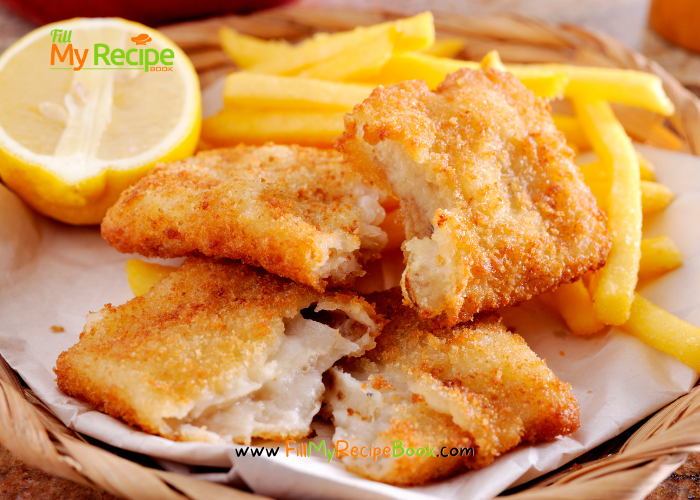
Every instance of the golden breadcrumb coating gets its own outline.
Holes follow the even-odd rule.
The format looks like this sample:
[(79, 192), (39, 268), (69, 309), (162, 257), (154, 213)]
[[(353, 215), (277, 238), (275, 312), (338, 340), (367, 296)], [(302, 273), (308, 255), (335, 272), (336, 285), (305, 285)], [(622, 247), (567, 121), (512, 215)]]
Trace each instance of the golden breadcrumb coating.
[(145, 294), (117, 307), (108, 304), (99, 312), (90, 314), (79, 342), (59, 356), (55, 370), (59, 388), (66, 393), (88, 402), (102, 411), (151, 433), (172, 439), (248, 443), (254, 437), (279, 440), (303, 438), (310, 434), (310, 422), (320, 407), (323, 390), (322, 373), (344, 355), (357, 356), (372, 347), (383, 322), (365, 300), (351, 293), (329, 292), (322, 294), (312, 289), (236, 261), (189, 258), (179, 269), (160, 281)]
[(563, 134), (556, 129), (546, 101), (537, 98), (510, 74), (494, 70), (483, 71), (465, 69), (451, 75), (432, 93), (423, 81), (408, 81), (373, 91), (372, 95), (346, 116), (344, 133), (336, 145), (357, 172), (399, 200), (408, 240), (402, 245), (408, 264), (401, 283), (405, 299), (420, 311), (423, 318), (436, 317), (435, 322), (448, 326), (469, 320), (478, 312), (514, 304), (579, 278), (587, 271), (604, 265), (610, 246), (603, 215), (572, 160), (574, 154), (566, 145)]
[(328, 283), (343, 284), (362, 274), (362, 262), (376, 258), (386, 242), (386, 235), (378, 227), (385, 215), (378, 202), (382, 194), (365, 184), (343, 164), (341, 155), (334, 151), (271, 144), (262, 147), (246, 146), (202, 152), (191, 158), (158, 167), (132, 187), (123, 192), (117, 203), (108, 212), (102, 224), (102, 236), (117, 250), (127, 253), (138, 253), (150, 257), (173, 257), (199, 255), (237, 259), (323, 291)]
[(334, 438), (381, 447), (398, 439), (419, 446), (475, 447), (475, 454), (449, 457), (385, 458), (377, 461), (348, 457), (342, 459), (348, 469), (366, 477), (394, 484), (420, 484), (468, 468), (481, 468), (520, 443), (550, 440), (575, 431), (579, 426), (579, 406), (568, 384), (561, 382), (531, 350), (519, 335), (508, 333), (496, 313), (482, 313), (466, 324), (434, 330), (414, 310), (402, 305), (402, 292), (397, 288), (367, 296), (367, 300), (374, 303), (377, 313), (390, 319), (377, 340), (377, 347), (369, 351), (361, 358), (351, 358), (332, 369), (326, 380), (329, 389), (324, 397), (326, 415), (331, 411), (336, 428)]

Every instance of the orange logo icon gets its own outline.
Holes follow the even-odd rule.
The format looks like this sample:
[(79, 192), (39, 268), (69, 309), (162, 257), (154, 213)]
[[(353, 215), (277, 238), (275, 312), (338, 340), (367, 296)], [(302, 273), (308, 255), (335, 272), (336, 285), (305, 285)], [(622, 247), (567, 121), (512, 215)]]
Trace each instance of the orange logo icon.
[(140, 35), (131, 38), (132, 41), (137, 45), (146, 45), (148, 41), (149, 42), (153, 40), (152, 39), (149, 35), (145, 34), (138, 34)]

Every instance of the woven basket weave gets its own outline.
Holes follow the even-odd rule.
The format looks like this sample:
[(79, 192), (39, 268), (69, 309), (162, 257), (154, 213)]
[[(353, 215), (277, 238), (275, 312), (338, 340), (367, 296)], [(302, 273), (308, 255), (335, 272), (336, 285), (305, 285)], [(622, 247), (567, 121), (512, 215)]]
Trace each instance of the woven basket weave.
[[(634, 138), (659, 147), (681, 150), (700, 156), (700, 101), (656, 63), (628, 49), (617, 40), (572, 26), (553, 26), (535, 20), (512, 16), (465, 17), (437, 13), (435, 20), (438, 36), (462, 37), (467, 43), (459, 58), (478, 60), (490, 50), (497, 49), (504, 62), (554, 62), (634, 69), (656, 73), (662, 80), (666, 91), (676, 108), (676, 114), (668, 119), (643, 110), (617, 106), (615, 110), (624, 126)], [(141, 466), (88, 443), (79, 435), (65, 427), (18, 379), (6, 362), (0, 356), (0, 443), (17, 457), (42, 470), (83, 484), (95, 486), (119, 497), (136, 500), (205, 500), (265, 498), (224, 486)], [(616, 454), (554, 474), (536, 485), (509, 497), (513, 499), (642, 499), (659, 483), (683, 463), (689, 451), (700, 451), (700, 386), (660, 411), (634, 434)], [(229, 26), (249, 35), (298, 41), (318, 31), (340, 31), (402, 17), (388, 12), (345, 10), (308, 10), (289, 8), (272, 10), (248, 16), (230, 16), (169, 26), (161, 30), (187, 52), (198, 70), (203, 87), (223, 75), (236, 69), (221, 50), (218, 43), (218, 27)]]

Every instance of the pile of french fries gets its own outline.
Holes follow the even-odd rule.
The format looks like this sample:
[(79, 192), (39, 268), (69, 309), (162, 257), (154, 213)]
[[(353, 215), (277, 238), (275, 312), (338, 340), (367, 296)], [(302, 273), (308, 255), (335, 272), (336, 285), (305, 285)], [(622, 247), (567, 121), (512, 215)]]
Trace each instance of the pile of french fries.
[[(220, 45), (241, 70), (226, 77), (223, 112), (204, 121), (201, 148), (269, 142), (291, 143), (328, 148), (343, 130), (343, 115), (368, 96), (374, 87), (418, 78), (434, 89), (448, 74), (463, 68), (481, 69), (496, 68), (510, 72), (538, 96), (553, 99), (567, 99), (574, 113), (553, 118), (575, 152), (593, 149), (599, 161), (581, 167), (584, 179), (607, 215), (612, 248), (605, 267), (579, 281), (564, 285), (543, 299), (556, 309), (575, 335), (589, 335), (604, 331), (605, 325), (615, 325), (652, 346), (672, 355), (700, 372), (700, 331), (634, 293), (640, 278), (647, 280), (678, 268), (684, 258), (669, 237), (642, 239), (642, 217), (663, 210), (673, 199), (670, 189), (654, 181), (654, 168), (634, 150), (632, 141), (612, 108), (616, 105), (661, 117), (673, 115), (674, 108), (656, 75), (630, 70), (570, 66), (561, 64), (502, 65), (497, 53), (490, 53), (480, 62), (452, 59), (465, 45), (458, 39), (436, 39), (431, 13), (424, 13), (413, 17), (333, 34), (322, 33), (296, 45), (257, 39), (223, 27), (220, 32)], [(392, 239), (403, 238), (403, 230), (388, 231)], [(390, 241), (389, 246), (395, 249), (402, 242)], [(386, 219), (395, 220), (393, 211)]]

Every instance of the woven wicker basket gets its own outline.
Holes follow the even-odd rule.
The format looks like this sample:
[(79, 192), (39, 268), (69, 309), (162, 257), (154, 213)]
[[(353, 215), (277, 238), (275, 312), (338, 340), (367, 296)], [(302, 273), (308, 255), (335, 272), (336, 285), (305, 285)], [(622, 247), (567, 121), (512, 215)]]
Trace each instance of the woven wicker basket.
[[(667, 93), (676, 106), (676, 114), (669, 119), (638, 109), (616, 106), (615, 110), (624, 126), (634, 138), (658, 147), (681, 150), (700, 156), (700, 101), (657, 64), (609, 37), (572, 26), (557, 27), (526, 18), (510, 16), (465, 17), (438, 14), (435, 19), (438, 36), (462, 37), (467, 43), (460, 57), (479, 60), (487, 51), (497, 49), (505, 62), (556, 62), (635, 69), (655, 73), (662, 79)], [(25, 462), (50, 473), (87, 485), (95, 486), (119, 497), (136, 500), (185, 499), (206, 500), (264, 498), (228, 487), (142, 466), (91, 444), (62, 424), (21, 382), (0, 356), (0, 443)], [(684, 462), (688, 452), (700, 450), (700, 386), (660, 411), (632, 435), (617, 453), (552, 475), (536, 485), (509, 497), (513, 499), (641, 499)], [(161, 29), (188, 53), (199, 73), (203, 87), (235, 68), (219, 48), (218, 27), (226, 25), (253, 36), (298, 41), (317, 31), (339, 31), (401, 17), (388, 12), (345, 10), (308, 10), (288, 8), (268, 11), (245, 17), (231, 16), (169, 26)]]

